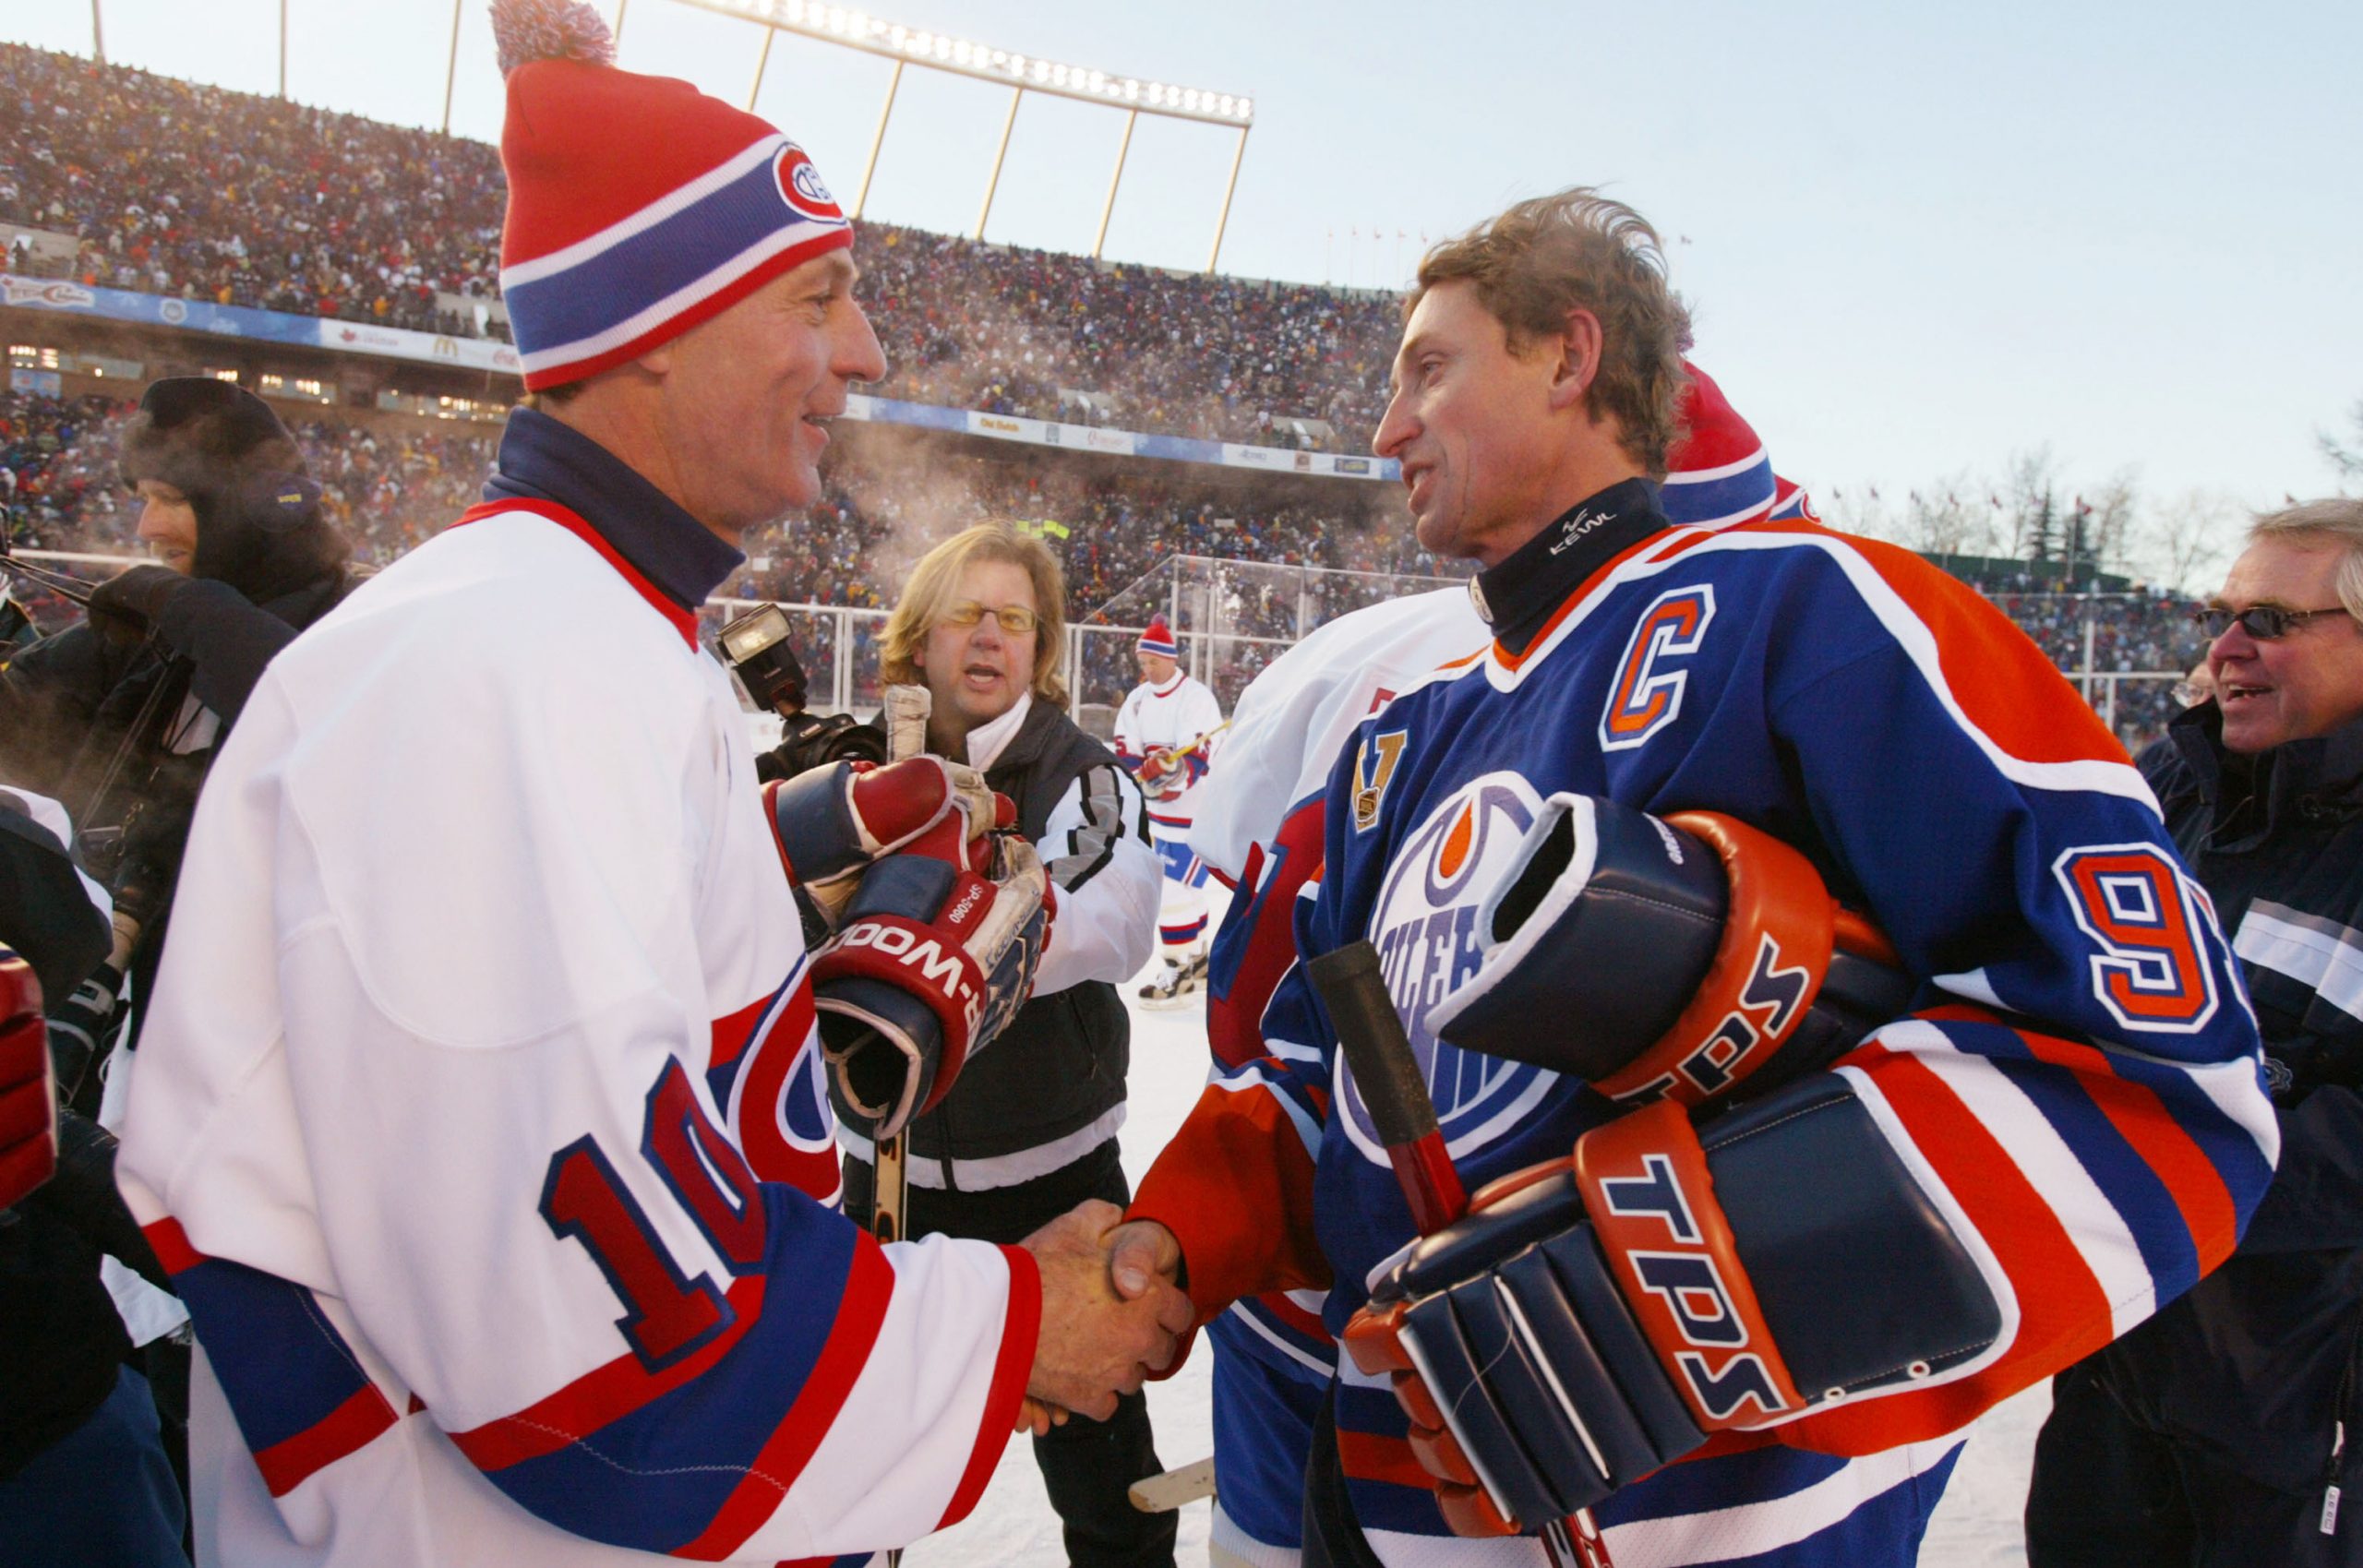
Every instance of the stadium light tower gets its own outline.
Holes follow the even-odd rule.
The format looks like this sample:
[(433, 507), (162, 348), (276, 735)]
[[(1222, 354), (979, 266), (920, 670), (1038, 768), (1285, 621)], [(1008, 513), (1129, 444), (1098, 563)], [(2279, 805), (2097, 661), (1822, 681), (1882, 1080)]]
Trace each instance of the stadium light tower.
[(1090, 254), (1100, 257), (1137, 115), (1146, 114), (1235, 128), (1239, 133), (1205, 269), (1211, 274), (1217, 263), (1253, 114), (1253, 98), (1130, 77), (1043, 59), (879, 18), (858, 9), (816, 0), (684, 0), (689, 5), (762, 24), (765, 32), (748, 101), (750, 109), (759, 92), (774, 33), (785, 31), (887, 58), (895, 66), (849, 216), (861, 216), (906, 64), (1008, 86), (1012, 94), (975, 229), (976, 239), (984, 235), (1019, 104), (1028, 91), (1125, 110), (1116, 162)]

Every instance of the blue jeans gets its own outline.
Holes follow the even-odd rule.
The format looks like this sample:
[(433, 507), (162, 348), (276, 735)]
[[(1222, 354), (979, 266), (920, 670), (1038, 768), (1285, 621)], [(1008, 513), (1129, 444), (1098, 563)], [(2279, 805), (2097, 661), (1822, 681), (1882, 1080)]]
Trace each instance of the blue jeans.
[(145, 1378), (125, 1367), (108, 1398), (89, 1419), (0, 1485), (0, 1568), (188, 1568), (181, 1542), (186, 1511), (162, 1442), (158, 1416)]

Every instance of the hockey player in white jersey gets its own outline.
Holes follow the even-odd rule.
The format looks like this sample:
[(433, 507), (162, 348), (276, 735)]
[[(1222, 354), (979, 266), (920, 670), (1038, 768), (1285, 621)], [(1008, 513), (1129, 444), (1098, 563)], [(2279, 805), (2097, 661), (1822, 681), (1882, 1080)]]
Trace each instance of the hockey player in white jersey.
[(1207, 868), (1192, 849), (1191, 832), (1200, 785), (1222, 740), (1223, 719), (1218, 700), (1207, 687), (1180, 670), (1180, 645), (1163, 615), (1154, 616), (1135, 648), (1143, 679), (1121, 707), (1113, 731), (1118, 758), (1133, 770), (1149, 801), (1149, 816), (1167, 878), (1159, 914), (1159, 940), (1164, 966), (1158, 976), (1140, 989), (1141, 1000), (1153, 1007), (1176, 1005), (1203, 986), (1206, 963)]
[[(1019, 845), (978, 839), (993, 798), (935, 759), (781, 790), (768, 811), (727, 676), (696, 640), (695, 607), (739, 563), (743, 531), (816, 499), (827, 422), (884, 364), (852, 290), (851, 231), (805, 156), (769, 125), (674, 82), (621, 72), (589, 6), (504, 2), (494, 15), (508, 79), (504, 287), (533, 403), (511, 416), (485, 505), (383, 573), (270, 664), (200, 803), (125, 1136), (121, 1184), (196, 1323), (191, 1466), (200, 1563), (606, 1568), (670, 1559), (826, 1562), (907, 1542), (973, 1507), (1027, 1397), (1098, 1417), (1169, 1354), (1179, 1314), (1116, 1308), (1097, 1239), (1113, 1207), (1082, 1208), (1012, 1247), (944, 1239), (882, 1246), (823, 1201), (836, 1184), (823, 1073), (894, 1102), (894, 1079), (941, 1093), (1027, 989), (1042, 938), (1039, 868)], [(833, 937), (808, 959), (791, 874), (831, 916)]]

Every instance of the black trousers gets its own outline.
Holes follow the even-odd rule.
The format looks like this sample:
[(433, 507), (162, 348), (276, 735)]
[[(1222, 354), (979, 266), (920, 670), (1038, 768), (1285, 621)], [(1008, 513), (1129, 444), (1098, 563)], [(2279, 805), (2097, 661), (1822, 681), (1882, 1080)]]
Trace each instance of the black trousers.
[(2038, 1436), (2025, 1517), (2029, 1568), (2359, 1568), (2363, 1556), (2363, 1466), (2347, 1466), (2333, 1534), (2322, 1534), (2325, 1495), (2322, 1487), (2294, 1492), (2261, 1485), (2194, 1443), (2178, 1442), (2134, 1419), (2110, 1393), (2094, 1364), (2088, 1359), (2055, 1378), (2053, 1410)]
[[(1077, 1415), (1034, 1442), (1034, 1454), (1053, 1507), (1062, 1519), (1068, 1560), (1078, 1568), (1171, 1568), (1178, 1522), (1176, 1513), (1147, 1514), (1132, 1507), (1127, 1492), (1133, 1482), (1161, 1472), (1143, 1394), (1121, 1395), (1117, 1413), (1104, 1424)], [(938, 1234), (1012, 1245), (1090, 1198), (1123, 1205), (1130, 1197), (1116, 1140), (1110, 1139), (1077, 1160), (1048, 1175), (1015, 1185), (971, 1192), (909, 1187), (906, 1224), (913, 1239)], [(847, 1157), (844, 1164), (846, 1211), (866, 1213), (871, 1201), (873, 1167)]]

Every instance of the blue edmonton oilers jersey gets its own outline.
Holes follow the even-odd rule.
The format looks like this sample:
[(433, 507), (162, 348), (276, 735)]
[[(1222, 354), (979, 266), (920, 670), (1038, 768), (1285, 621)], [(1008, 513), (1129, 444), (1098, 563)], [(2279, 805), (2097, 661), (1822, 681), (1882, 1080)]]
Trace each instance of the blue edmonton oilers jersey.
[[(1706, 808), (1745, 820), (1804, 851), (1841, 901), (1878, 922), (1921, 987), (1913, 1016), (1881, 1029), (1838, 1066), (1968, 1245), (2005, 1309), (2003, 1343), (1956, 1375), (1776, 1433), (1733, 1435), (1613, 1497), (1598, 1511), (1614, 1550), (1653, 1562), (1908, 1563), (1959, 1446), (1950, 1434), (1985, 1407), (2123, 1332), (2222, 1260), (2269, 1179), (2276, 1137), (2257, 1074), (2254, 1023), (2213, 912), (2165, 837), (2153, 799), (2109, 734), (2031, 642), (1968, 589), (1905, 553), (1786, 519), (1715, 531), (1670, 528), (1639, 481), (1603, 491), (1478, 581), (1497, 640), (1434, 675), (1361, 725), (1329, 781), (1324, 882), (1300, 910), (1299, 952), (1309, 954), (1372, 940), (1467, 1188), (1569, 1151), (1616, 1107), (1576, 1081), (1438, 1040), (1429, 1017), (1479, 966), (1478, 904), (1552, 794), (1600, 796), (1657, 814)], [(1201, 1112), (1223, 1117), (1257, 1095), (1279, 1102), (1265, 1124), (1302, 1144), (1313, 1234), (1332, 1281), (1325, 1321), (1337, 1333), (1415, 1232), (1379, 1139), (1301, 969), (1283, 980), (1264, 1020), (1270, 1059), (1227, 1073)], [(1392, 1393), (1344, 1364), (1336, 1400), (1340, 1457), (1355, 1513), (1382, 1560), (1429, 1562), (1447, 1531), (1408, 1448)], [(1230, 1245), (1201, 1219), (1178, 1227), (1193, 1264)]]

